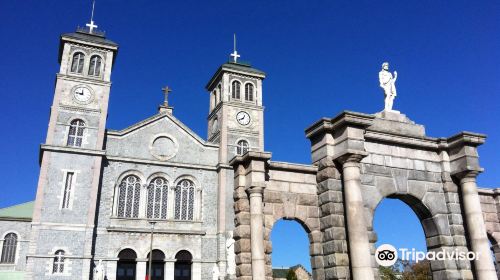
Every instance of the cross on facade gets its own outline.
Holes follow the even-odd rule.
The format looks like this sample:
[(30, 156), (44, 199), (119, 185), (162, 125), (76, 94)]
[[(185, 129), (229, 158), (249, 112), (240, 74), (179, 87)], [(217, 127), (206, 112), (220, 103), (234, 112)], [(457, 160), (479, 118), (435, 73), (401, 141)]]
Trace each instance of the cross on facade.
[(164, 94), (164, 106), (167, 106), (168, 108), (168, 94), (173, 90), (167, 86), (165, 86), (162, 90)]

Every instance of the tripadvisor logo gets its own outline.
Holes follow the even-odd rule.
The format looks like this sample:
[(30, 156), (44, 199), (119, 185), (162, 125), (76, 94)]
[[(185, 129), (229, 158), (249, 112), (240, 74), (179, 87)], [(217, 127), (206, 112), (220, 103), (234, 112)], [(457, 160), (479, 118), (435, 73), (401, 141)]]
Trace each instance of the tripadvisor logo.
[(383, 244), (378, 247), (375, 253), (375, 257), (376, 261), (379, 265), (387, 267), (394, 265), (399, 258), (404, 261), (412, 261), (416, 263), (420, 261), (427, 260), (431, 261), (440, 260), (465, 260), (472, 261), (478, 258), (479, 254), (480, 253), (468, 251), (460, 251), (456, 250), (448, 251), (431, 251), (427, 253), (413, 249), (401, 248), (398, 250), (393, 246), (389, 244)]
[(395, 264), (398, 258), (398, 253), (396, 249), (396, 248), (389, 244), (384, 244), (380, 246), (376, 249), (375, 255), (376, 261), (379, 265), (387, 267)]

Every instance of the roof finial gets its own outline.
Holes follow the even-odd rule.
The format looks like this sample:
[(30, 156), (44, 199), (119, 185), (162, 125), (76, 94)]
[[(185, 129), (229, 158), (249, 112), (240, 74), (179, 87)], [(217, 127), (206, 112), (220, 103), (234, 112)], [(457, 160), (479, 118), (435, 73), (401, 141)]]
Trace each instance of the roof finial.
[(236, 34), (234, 34), (234, 44), (233, 53), (229, 55), (233, 57), (234, 64), (235, 63), (237, 63), (237, 60), (240, 56), (237, 51), (236, 48)]
[(163, 88), (162, 89), (162, 90), (164, 94), (164, 105), (168, 107), (168, 95), (172, 90), (168, 85)]
[(173, 107), (169, 106), (168, 101), (168, 94), (173, 90), (168, 86), (166, 86), (162, 88), (162, 91), (164, 95), (164, 103), (158, 107), (160, 112), (165, 112), (169, 114), (172, 114), (173, 110)]
[(93, 29), (98, 27), (98, 26), (94, 24), (93, 18), (94, 14), (95, 0), (93, 0), (92, 3), (92, 11), (91, 16), (90, 23), (86, 24), (87, 27), (89, 27), (89, 33), (93, 33)]

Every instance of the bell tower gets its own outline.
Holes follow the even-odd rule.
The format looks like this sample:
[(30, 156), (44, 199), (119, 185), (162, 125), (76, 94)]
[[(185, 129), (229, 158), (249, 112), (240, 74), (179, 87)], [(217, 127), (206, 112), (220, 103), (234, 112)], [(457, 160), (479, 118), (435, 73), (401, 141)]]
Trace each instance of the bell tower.
[(221, 163), (227, 163), (237, 154), (243, 155), (247, 150), (260, 151), (264, 150), (263, 125), (262, 82), (265, 77), (264, 72), (254, 68), (248, 63), (236, 60), (239, 56), (235, 50), (232, 55), (234, 60), (221, 65), (205, 87), (210, 94), (210, 103), (208, 121), (208, 140), (214, 143), (218, 143), (220, 147), (220, 151), (219, 158)]
[[(58, 59), (60, 66), (56, 79), (54, 96), (51, 108), (46, 141), (41, 146), (40, 156), (41, 164), (32, 223), (31, 243), (27, 261), (28, 279), (42, 279), (46, 273), (52, 273), (49, 261), (56, 252), (70, 259), (64, 272), (56, 271), (72, 279), (88, 279), (91, 273), (94, 235), (97, 203), (105, 144), (105, 130), (111, 81), (111, 71), (119, 46), (106, 38), (104, 33), (100, 32), (92, 19), (84, 28), (77, 28), (76, 32), (61, 35)], [(42, 267), (48, 267), (47, 271), (37, 271)]]
[(235, 48), (230, 61), (221, 65), (205, 87), (210, 94), (210, 103), (208, 119), (208, 141), (219, 145), (219, 163), (217, 168), (218, 176), (218, 260), (217, 264), (222, 277), (226, 279), (235, 279), (235, 267), (234, 258), (228, 257), (230, 253), (226, 251), (226, 244), (231, 244), (234, 227), (233, 191), (234, 181), (233, 169), (228, 163), (235, 155), (242, 155), (249, 151), (264, 151), (264, 142), (262, 88), (262, 82), (265, 77), (265, 73), (252, 67), (250, 63), (238, 61), (239, 55)]

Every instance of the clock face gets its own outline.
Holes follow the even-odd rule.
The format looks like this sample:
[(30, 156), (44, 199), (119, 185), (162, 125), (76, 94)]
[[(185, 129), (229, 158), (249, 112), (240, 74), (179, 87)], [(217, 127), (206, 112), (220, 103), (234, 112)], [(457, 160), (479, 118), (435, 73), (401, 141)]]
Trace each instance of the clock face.
[(245, 126), (249, 124), (251, 119), (250, 120), (250, 116), (247, 112), (243, 111), (241, 111), (237, 113), (236, 117), (237, 121), (240, 125), (244, 125)]
[(92, 94), (90, 90), (88, 88), (84, 87), (76, 87), (74, 91), (74, 97), (77, 102), (84, 103), (88, 103), (90, 102), (92, 98)]

